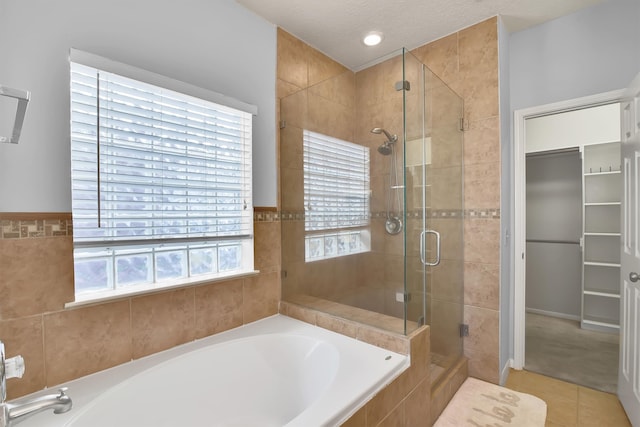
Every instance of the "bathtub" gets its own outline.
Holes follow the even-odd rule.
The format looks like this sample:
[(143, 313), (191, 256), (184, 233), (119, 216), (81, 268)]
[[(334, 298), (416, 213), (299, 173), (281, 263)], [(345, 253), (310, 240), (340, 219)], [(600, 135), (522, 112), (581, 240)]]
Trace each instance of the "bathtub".
[[(73, 409), (66, 414), (40, 413), (22, 422), (20, 426), (112, 427), (177, 426), (185, 427), (216, 426), (268, 427), (273, 426), (304, 427), (340, 425), (380, 390), (409, 366), (409, 358), (282, 315), (277, 315), (63, 384), (74, 403)], [(55, 392), (54, 387), (28, 397)]]

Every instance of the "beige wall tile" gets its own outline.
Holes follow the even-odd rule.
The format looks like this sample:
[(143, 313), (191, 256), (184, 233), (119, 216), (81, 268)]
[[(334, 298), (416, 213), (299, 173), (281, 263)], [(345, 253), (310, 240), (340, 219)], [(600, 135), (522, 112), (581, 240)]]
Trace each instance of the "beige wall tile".
[(72, 237), (57, 237), (14, 239), (0, 239), (0, 269), (2, 276), (0, 283), (0, 318), (7, 319), (23, 317), (62, 309), (66, 303), (74, 300)]
[(355, 113), (351, 107), (348, 107), (334, 101), (310, 93), (308, 96), (308, 129), (312, 131), (344, 140), (349, 141), (354, 141), (354, 131)]
[(277, 99), (281, 99), (293, 94), (301, 90), (301, 88), (293, 84), (278, 78), (276, 83)]
[(490, 264), (470, 263), (466, 262), (464, 265), (464, 276), (465, 280), (464, 291), (464, 304), (495, 310), (499, 310), (499, 282), (500, 268), (498, 264)]
[(278, 303), (280, 299), (280, 278), (279, 272), (273, 272), (269, 273), (261, 273), (256, 276), (244, 279), (243, 288), (243, 321), (245, 324), (278, 313)]
[(366, 405), (360, 409), (354, 414), (344, 423), (340, 427), (360, 427), (367, 426), (366, 415)]
[(356, 338), (358, 327), (356, 323), (343, 319), (339, 318), (323, 313), (318, 313), (317, 315), (316, 322), (317, 326), (351, 337)]
[(495, 310), (484, 309), (471, 306), (464, 306), (464, 323), (469, 325), (469, 336), (464, 339), (464, 355), (469, 358), (469, 375), (473, 377), (498, 384), (500, 378), (499, 371), (499, 312)]
[(281, 249), (280, 245), (281, 239), (281, 222), (256, 222), (254, 225), (254, 261), (255, 269), (264, 272), (279, 271), (281, 263)]
[(500, 162), (495, 163), (488, 163), (469, 165), (465, 165), (464, 189), (465, 187), (465, 207), (468, 209), (500, 209)]
[(306, 51), (308, 64), (308, 85), (312, 86), (318, 83), (326, 81), (347, 72), (353, 74), (344, 66), (313, 48), (307, 47)]
[(405, 414), (405, 406), (403, 400), (399, 405), (394, 408), (381, 422), (377, 424), (377, 427), (404, 427), (406, 426), (404, 414)]
[(465, 238), (464, 245), (464, 256), (465, 262), (470, 262), (499, 265), (500, 247), (500, 219), (464, 219), (464, 234)]
[(496, 163), (501, 161), (500, 152), (499, 116), (471, 122), (468, 130), (464, 132), (464, 161), (465, 165), (469, 165), (483, 163)]
[(355, 109), (355, 74), (350, 71), (342, 71), (340, 74), (309, 87), (309, 92), (314, 95), (320, 96), (324, 98), (338, 103), (350, 109)]
[(43, 342), (43, 320), (41, 315), (34, 316), (12, 320), (0, 321), (0, 338), (5, 345), (6, 359), (19, 355), (23, 356), (25, 363), (25, 372), (23, 378), (7, 379), (7, 395), (9, 400), (42, 389), (46, 386), (45, 377), (45, 364)]
[(287, 82), (300, 88), (306, 88), (308, 85), (308, 64), (306, 60), (300, 60), (307, 52), (307, 45), (282, 29), (278, 28), (277, 33), (277, 77)]
[(409, 343), (407, 339), (398, 335), (379, 330), (367, 326), (358, 327), (357, 331), (356, 338), (361, 341), (402, 354), (409, 354)]
[(193, 340), (195, 336), (194, 331), (195, 322), (194, 305), (194, 288), (186, 288), (173, 291), (132, 298), (131, 303), (131, 317), (133, 345), (133, 358), (135, 359), (173, 347)]
[(412, 53), (420, 60), (441, 79), (447, 81), (456, 80), (459, 66), (458, 45), (459, 33), (455, 33), (425, 45), (413, 50)]
[(236, 280), (195, 287), (195, 339), (201, 338), (231, 329), (243, 325), (243, 319), (242, 307), (243, 303), (243, 279)]
[(46, 386), (52, 386), (130, 361), (132, 357), (132, 342), (129, 300), (115, 302), (57, 312), (44, 315), (44, 343), (46, 366)]
[(430, 412), (431, 406), (430, 402), (431, 398), (431, 381), (426, 377), (410, 394), (405, 400), (405, 422), (404, 426), (426, 426), (430, 425), (430, 420), (431, 416)]

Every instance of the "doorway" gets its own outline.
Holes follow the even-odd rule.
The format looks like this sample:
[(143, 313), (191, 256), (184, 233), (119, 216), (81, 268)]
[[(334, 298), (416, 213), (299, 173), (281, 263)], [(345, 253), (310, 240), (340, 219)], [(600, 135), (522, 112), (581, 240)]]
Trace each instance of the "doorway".
[[(514, 156), (515, 194), (514, 236), (515, 258), (514, 321), (514, 368), (536, 370), (544, 374), (579, 383), (593, 376), (593, 368), (585, 367), (586, 372), (568, 377), (571, 367), (580, 367), (575, 361), (569, 366), (561, 366), (556, 360), (570, 360), (572, 347), (577, 355), (594, 354), (606, 348), (616, 349), (607, 369), (617, 372), (617, 333), (602, 333), (607, 328), (585, 328), (582, 315), (585, 298), (583, 290), (584, 232), (582, 195), (583, 177), (581, 154), (584, 141), (573, 143), (566, 137), (560, 137), (561, 143), (551, 141), (550, 145), (527, 147), (526, 121), (542, 117), (550, 117), (552, 121), (560, 118), (565, 113), (618, 102), (622, 94), (620, 90), (590, 97), (516, 111), (514, 119), (515, 139)], [(527, 179), (535, 180), (537, 190), (552, 183), (553, 170), (547, 169), (555, 164), (557, 176), (566, 175), (571, 164), (573, 189), (579, 188), (574, 197), (552, 200), (556, 205), (545, 206), (540, 199), (531, 201), (533, 206), (528, 206)], [(551, 215), (555, 219), (572, 204), (573, 213), (562, 221), (549, 221), (545, 216)], [(535, 280), (544, 289), (529, 289), (528, 282)], [(615, 384), (604, 385), (605, 391), (615, 392)], [(595, 344), (593, 348), (580, 346), (588, 343)], [(582, 384), (595, 388), (604, 388), (593, 384)], [(544, 349), (563, 350), (553, 353)], [(562, 132), (568, 127), (559, 125)], [(529, 168), (537, 170), (537, 177)], [(561, 268), (563, 264), (571, 266), (565, 269)], [(557, 262), (560, 258), (568, 261)], [(549, 290), (557, 292), (549, 294)]]

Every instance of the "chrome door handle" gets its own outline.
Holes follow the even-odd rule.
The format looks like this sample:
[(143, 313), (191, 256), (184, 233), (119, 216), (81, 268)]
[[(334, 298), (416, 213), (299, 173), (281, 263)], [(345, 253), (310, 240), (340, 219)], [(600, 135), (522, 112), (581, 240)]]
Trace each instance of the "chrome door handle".
[(639, 274), (636, 272), (630, 272), (629, 276), (629, 280), (632, 282), (638, 282), (638, 281), (640, 278)]
[[(439, 232), (432, 230), (422, 230), (420, 237), (420, 252), (421, 262), (426, 266), (436, 266), (440, 263), (441, 253), (441, 240)], [(425, 236), (430, 233), (436, 235), (436, 258), (434, 262), (429, 262), (426, 260), (425, 247)]]

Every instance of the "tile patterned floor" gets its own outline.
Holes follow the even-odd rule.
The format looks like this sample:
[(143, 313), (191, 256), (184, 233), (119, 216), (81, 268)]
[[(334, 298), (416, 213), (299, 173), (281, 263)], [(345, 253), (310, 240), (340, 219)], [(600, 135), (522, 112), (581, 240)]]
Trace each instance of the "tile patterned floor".
[(620, 403), (615, 395), (591, 389), (523, 370), (519, 371), (511, 369), (505, 386), (513, 390), (534, 395), (544, 400), (547, 404), (547, 414), (546, 427), (632, 427)]

